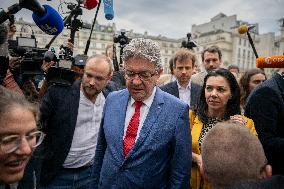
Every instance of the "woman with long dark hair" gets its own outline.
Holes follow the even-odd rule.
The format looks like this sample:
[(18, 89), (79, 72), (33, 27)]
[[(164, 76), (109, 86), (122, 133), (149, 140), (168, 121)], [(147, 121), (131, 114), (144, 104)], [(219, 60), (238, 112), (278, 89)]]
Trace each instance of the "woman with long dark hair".
[(201, 176), (200, 167), (202, 166), (201, 147), (204, 138), (209, 131), (219, 122), (227, 120), (233, 120), (241, 123), (249, 129), (253, 134), (257, 135), (256, 130), (255, 132), (254, 124), (252, 120), (241, 115), (240, 104), (240, 90), (237, 82), (235, 78), (232, 73), (225, 69), (218, 69), (220, 70), (209, 72), (204, 80), (204, 83), (201, 91), (200, 98), (196, 110), (190, 112), (190, 123), (192, 138), (192, 162), (193, 160), (191, 175), (191, 189), (207, 188), (211, 188), (210, 184)]

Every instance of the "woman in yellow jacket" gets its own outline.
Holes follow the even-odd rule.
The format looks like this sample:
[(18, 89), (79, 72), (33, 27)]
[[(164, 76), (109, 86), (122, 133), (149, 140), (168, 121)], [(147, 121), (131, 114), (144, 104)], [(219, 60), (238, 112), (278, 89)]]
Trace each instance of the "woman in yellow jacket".
[(204, 80), (204, 84), (201, 91), (199, 102), (196, 109), (194, 111), (190, 111), (190, 123), (192, 138), (192, 164), (191, 177), (190, 184), (192, 189), (209, 189), (211, 188), (210, 184), (203, 178), (200, 172), (200, 168), (202, 163), (201, 150), (201, 145), (205, 136), (216, 123), (222, 121), (231, 119), (241, 123), (249, 129), (253, 134), (257, 135), (255, 130), (253, 121), (245, 116), (240, 115), (240, 90), (237, 82), (235, 78), (228, 70), (224, 69), (219, 69), (219, 70), (208, 73)]

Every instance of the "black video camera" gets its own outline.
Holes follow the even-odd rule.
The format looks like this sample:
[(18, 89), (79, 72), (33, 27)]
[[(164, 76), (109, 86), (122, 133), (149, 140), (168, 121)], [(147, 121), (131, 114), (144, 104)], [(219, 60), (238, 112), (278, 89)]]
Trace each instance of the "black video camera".
[(20, 74), (29, 75), (42, 75), (43, 73), (41, 66), (43, 62), (45, 52), (49, 49), (41, 48), (37, 48), (36, 45), (36, 39), (32, 37), (31, 38), (25, 37), (17, 37), (16, 41), (12, 40), (8, 40), (9, 46), (9, 51), (11, 56), (14, 57), (20, 57), (24, 58), (22, 59), (20, 64), (19, 71)]
[(122, 31), (120, 35), (116, 36), (115, 35), (113, 39), (114, 43), (119, 43), (121, 48), (122, 47), (123, 47), (128, 44), (131, 40), (131, 39), (126, 36), (124, 31)]
[(191, 33), (188, 33), (187, 36), (187, 41), (183, 40), (181, 46), (182, 48), (186, 48), (191, 50), (195, 47), (197, 47), (196, 43), (191, 39)]

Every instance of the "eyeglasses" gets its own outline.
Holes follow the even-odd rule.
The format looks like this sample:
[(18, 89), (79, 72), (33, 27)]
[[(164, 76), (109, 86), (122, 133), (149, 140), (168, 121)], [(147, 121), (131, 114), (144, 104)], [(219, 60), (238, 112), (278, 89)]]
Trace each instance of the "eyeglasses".
[(0, 138), (0, 150), (5, 153), (11, 153), (15, 151), (20, 148), (22, 141), (23, 138), (25, 138), (31, 148), (35, 148), (41, 144), (45, 136), (45, 134), (41, 131), (34, 131), (24, 136), (18, 135), (11, 135)]
[(144, 80), (148, 80), (152, 77), (157, 74), (157, 71), (155, 71), (152, 73), (148, 71), (136, 72), (131, 71), (127, 70), (125, 70), (125, 79), (130, 80), (134, 79), (136, 76), (137, 74), (139, 78), (139, 79)]

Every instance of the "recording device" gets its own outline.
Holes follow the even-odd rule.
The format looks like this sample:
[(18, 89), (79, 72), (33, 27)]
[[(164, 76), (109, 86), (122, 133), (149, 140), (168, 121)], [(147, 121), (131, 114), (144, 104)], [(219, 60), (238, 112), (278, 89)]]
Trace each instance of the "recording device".
[(243, 34), (253, 29), (254, 27), (255, 29), (255, 25), (251, 25), (249, 26), (245, 25), (241, 25), (240, 27), (239, 25), (238, 32), (239, 34)]
[(121, 34), (117, 36), (114, 36), (113, 38), (113, 42), (115, 43), (119, 43), (120, 51), (120, 61), (118, 65), (117, 55), (116, 57), (116, 54), (115, 45), (114, 43), (113, 50), (114, 50), (113, 55), (113, 62), (115, 70), (115, 71), (119, 71), (119, 67), (121, 66), (118, 66), (123, 64), (122, 63), (122, 58), (123, 48), (132, 40), (125, 35), (125, 31), (121, 31)]
[(242, 25), (240, 26), (239, 26), (238, 30), (239, 34), (243, 34), (246, 33), (248, 37), (249, 41), (250, 44), (252, 48), (256, 58), (258, 58), (258, 54), (257, 52), (254, 44), (250, 34), (249, 31), (255, 27), (253, 26)]
[(182, 48), (186, 48), (191, 50), (195, 47), (197, 47), (197, 45), (191, 38), (191, 33), (187, 33), (187, 41), (183, 40), (181, 46)]
[(83, 0), (84, 9), (85, 8), (89, 10), (94, 9), (98, 4), (97, 0)]
[(256, 67), (259, 68), (284, 68), (284, 55), (273, 55), (275, 56), (264, 57), (260, 57), (256, 59)]
[(75, 79), (75, 72), (67, 68), (59, 67), (50, 67), (47, 73), (46, 78), (49, 86), (50, 85), (59, 85), (68, 86), (72, 85)]
[(63, 30), (64, 26), (63, 20), (62, 19), (58, 12), (50, 6), (49, 5), (45, 5), (41, 6), (37, 0), (19, 0), (19, 3), (17, 3), (11, 6), (6, 10), (1, 11), (0, 14), (0, 23), (2, 23), (8, 19), (14, 14), (21, 10), (23, 8), (25, 8), (32, 11), (33, 12), (32, 16), (34, 21), (39, 28), (44, 32), (51, 35), (58, 35)]
[(132, 40), (125, 35), (125, 31), (121, 31), (121, 34), (117, 36), (113, 36), (115, 37), (113, 39), (114, 43), (119, 43), (121, 48), (122, 46), (124, 49), (125, 45), (126, 45)]
[(103, 0), (104, 5), (104, 9), (105, 17), (107, 20), (112, 20), (114, 17), (113, 4), (113, 0)]
[(8, 41), (9, 45), (9, 51), (11, 56), (14, 57), (22, 57), (22, 60), (20, 64), (19, 73), (25, 75), (42, 75), (43, 73), (41, 66), (44, 59), (44, 56), (45, 52), (49, 49), (41, 48), (37, 48), (36, 44), (36, 40), (35, 38), (21, 37), (17, 37), (15, 41), (14, 40), (10, 40)]
[(74, 66), (78, 66), (83, 68), (86, 64), (86, 62), (88, 58), (88, 56), (83, 54), (79, 54), (75, 56), (74, 59), (73, 64)]

